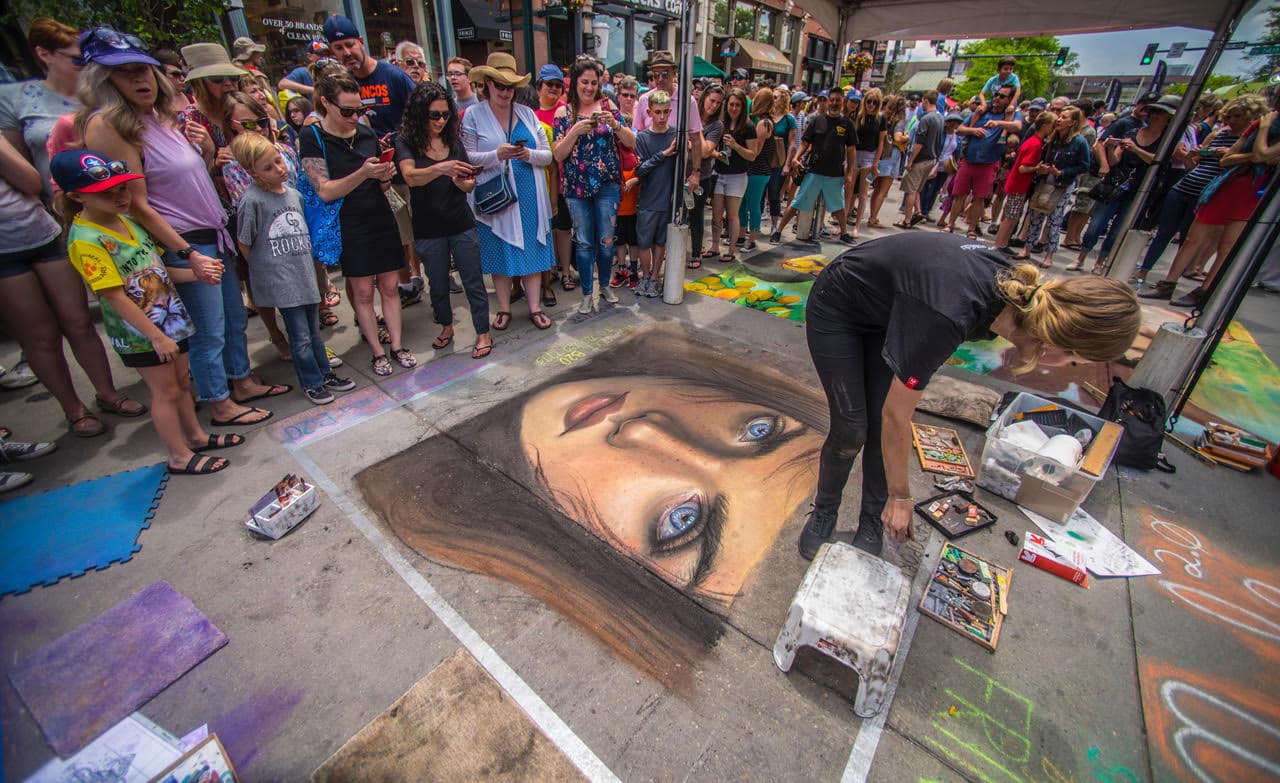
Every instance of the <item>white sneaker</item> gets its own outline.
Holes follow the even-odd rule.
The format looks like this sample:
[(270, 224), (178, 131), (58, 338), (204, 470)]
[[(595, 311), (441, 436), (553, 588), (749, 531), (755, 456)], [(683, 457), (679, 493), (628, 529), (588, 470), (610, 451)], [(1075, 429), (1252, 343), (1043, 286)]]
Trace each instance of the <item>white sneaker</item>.
[(9, 441), (0, 442), (0, 463), (34, 459), (56, 450), (56, 444), (49, 442), (38, 442), (32, 443)]
[(615, 304), (619, 303), (619, 299), (610, 287), (605, 287), (602, 293), (603, 300), (610, 304)]
[(600, 312), (600, 293), (598, 289), (591, 294), (591, 311), (596, 313)]
[(590, 314), (592, 311), (592, 295), (584, 293), (582, 300), (576, 311), (580, 314)]
[(29, 387), (39, 382), (25, 360), (21, 360), (17, 365), (6, 371), (0, 371), (0, 388), (7, 390), (14, 390)]
[(34, 478), (32, 474), (23, 472), (0, 472), (0, 493), (2, 493), (16, 489), (31, 482)]
[(342, 366), (344, 362), (332, 349), (326, 346), (326, 356), (329, 362), (330, 368), (337, 368)]

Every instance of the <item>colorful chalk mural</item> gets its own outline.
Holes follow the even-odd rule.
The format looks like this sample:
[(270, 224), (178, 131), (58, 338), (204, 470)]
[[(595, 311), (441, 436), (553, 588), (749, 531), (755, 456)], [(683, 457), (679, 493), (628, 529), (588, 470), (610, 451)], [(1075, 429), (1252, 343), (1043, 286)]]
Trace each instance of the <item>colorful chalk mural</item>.
[[(1274, 442), (1280, 442), (1280, 371), (1242, 324), (1233, 321), (1184, 412), (1185, 423), (1178, 430), (1194, 438), (1206, 421), (1221, 421), (1241, 427)], [(1016, 376), (1011, 372), (1012, 345), (1001, 338), (963, 343), (947, 363), (958, 369), (1011, 381), (1031, 389), (1094, 408), (1102, 402), (1085, 389), (1087, 384), (1105, 392), (1114, 374), (1126, 379), (1163, 322), (1183, 322), (1187, 311), (1146, 304), (1140, 337), (1123, 361), (1105, 364), (1065, 360), (1059, 365), (1040, 364), (1031, 374)], [(799, 323), (804, 323), (807, 300), (814, 279), (834, 256), (821, 254), (789, 255), (784, 247), (741, 260), (718, 272), (711, 272), (684, 285), (687, 291), (719, 299)]]
[(671, 326), (640, 330), (584, 361), (556, 350), (536, 359), (544, 379), (487, 411), (362, 472), (356, 479), (368, 503), (406, 545), (431, 559), (507, 581), (550, 606), (642, 670), (677, 690), (723, 631), (723, 617), (780, 534), (814, 492), (819, 451), (827, 428), (827, 406), (821, 391), (701, 342), (695, 332)]

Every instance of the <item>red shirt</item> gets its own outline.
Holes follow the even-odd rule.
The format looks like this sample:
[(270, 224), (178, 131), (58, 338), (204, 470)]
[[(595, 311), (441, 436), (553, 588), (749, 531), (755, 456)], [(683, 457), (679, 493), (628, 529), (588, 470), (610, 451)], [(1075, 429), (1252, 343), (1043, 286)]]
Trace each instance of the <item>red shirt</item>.
[(1004, 190), (1007, 195), (1025, 195), (1030, 192), (1035, 173), (1020, 173), (1019, 168), (1023, 166), (1034, 166), (1041, 162), (1043, 150), (1043, 140), (1037, 135), (1032, 135), (1019, 149), (1016, 159), (1005, 181)]

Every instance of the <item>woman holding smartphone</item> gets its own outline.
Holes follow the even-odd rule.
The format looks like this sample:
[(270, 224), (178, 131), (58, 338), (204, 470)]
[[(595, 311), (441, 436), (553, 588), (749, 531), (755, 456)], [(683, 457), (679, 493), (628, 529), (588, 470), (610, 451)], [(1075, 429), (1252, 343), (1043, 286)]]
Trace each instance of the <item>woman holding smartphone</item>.
[(475, 168), (470, 163), (461, 142), (459, 112), (450, 94), (434, 82), (424, 82), (409, 96), (396, 144), (395, 158), (409, 188), (416, 251), (426, 267), (434, 318), (442, 330), (431, 346), (436, 349), (448, 348), (454, 337), (453, 316), (449, 298), (449, 268), (451, 259), (458, 270), (469, 304), (476, 340), (471, 354), (473, 359), (483, 358), (492, 351), (488, 302), (481, 269), (479, 240), (474, 217), (465, 195), (475, 188)]

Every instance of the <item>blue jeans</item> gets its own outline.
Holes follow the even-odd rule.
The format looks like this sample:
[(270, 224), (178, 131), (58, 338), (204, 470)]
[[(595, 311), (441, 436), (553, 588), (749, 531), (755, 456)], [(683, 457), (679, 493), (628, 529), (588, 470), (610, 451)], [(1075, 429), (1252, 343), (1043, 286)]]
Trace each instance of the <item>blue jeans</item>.
[(1167, 193), (1160, 209), (1156, 231), (1140, 267), (1142, 271), (1148, 271), (1154, 267), (1172, 239), (1175, 233), (1181, 233), (1184, 238), (1194, 218), (1198, 197), (1185, 194), (1175, 189), (1171, 189)]
[(621, 195), (618, 183), (608, 183), (600, 188), (594, 197), (587, 199), (566, 198), (573, 221), (574, 256), (584, 296), (593, 292), (593, 280), (599, 280), (602, 289), (608, 285), (615, 253), (616, 219)]
[(304, 390), (322, 387), (324, 379), (331, 371), (320, 329), (318, 313), (319, 305), (313, 304), (278, 309), (283, 320), (292, 355), (294, 368), (300, 384)]
[[(190, 340), (189, 364), (199, 401), (218, 402), (230, 397), (228, 379), (239, 380), (250, 376), (250, 366), (246, 337), (247, 315), (231, 251), (220, 252), (216, 244), (192, 244), (194, 250), (213, 258), (220, 258), (224, 265), (220, 285), (212, 285), (200, 282), (180, 283), (176, 285), (183, 302), (197, 330)], [(189, 268), (189, 263), (166, 251), (163, 260), (168, 267)]]
[(469, 303), (473, 326), (478, 336), (489, 332), (489, 303), (481, 269), (480, 248), (477, 230), (472, 228), (452, 236), (415, 240), (415, 250), (425, 265), (435, 323), (442, 325), (451, 325), (454, 319), (450, 303), (449, 261), (451, 257), (456, 267)]
[(1117, 238), (1115, 229), (1120, 223), (1114, 220), (1130, 205), (1131, 197), (1126, 196), (1108, 203), (1096, 202), (1083, 238), (1081, 246), (1083, 251), (1091, 251), (1099, 238), (1106, 234), (1099, 252), (1099, 257), (1108, 257), (1111, 248)]

